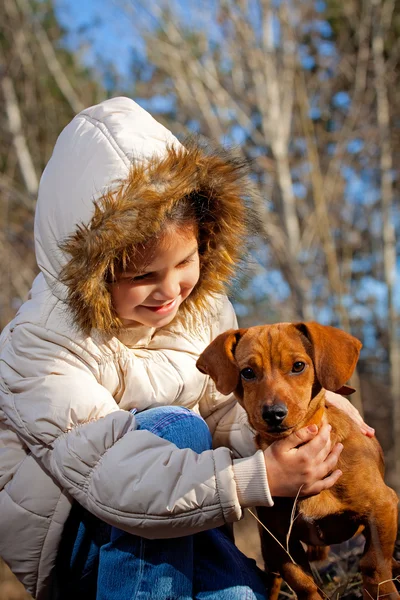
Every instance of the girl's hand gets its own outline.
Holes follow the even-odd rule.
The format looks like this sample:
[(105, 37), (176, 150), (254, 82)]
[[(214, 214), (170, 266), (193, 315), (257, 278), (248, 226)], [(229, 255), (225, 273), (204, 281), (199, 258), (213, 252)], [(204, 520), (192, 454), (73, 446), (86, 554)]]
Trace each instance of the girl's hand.
[(368, 426), (364, 421), (358, 410), (353, 406), (349, 400), (340, 395), (330, 391), (325, 391), (326, 404), (331, 405), (345, 412), (359, 427), (362, 433), (368, 437), (374, 437), (375, 431), (372, 427)]
[(327, 424), (322, 426), (319, 432), (317, 426), (313, 424), (289, 435), (289, 436), (270, 445), (264, 452), (268, 479), (271, 495), (278, 496), (295, 497), (300, 489), (300, 496), (313, 495), (333, 486), (342, 474), (341, 470), (334, 470), (340, 454), (343, 448), (343, 444), (337, 443), (331, 450), (330, 432), (331, 426)]

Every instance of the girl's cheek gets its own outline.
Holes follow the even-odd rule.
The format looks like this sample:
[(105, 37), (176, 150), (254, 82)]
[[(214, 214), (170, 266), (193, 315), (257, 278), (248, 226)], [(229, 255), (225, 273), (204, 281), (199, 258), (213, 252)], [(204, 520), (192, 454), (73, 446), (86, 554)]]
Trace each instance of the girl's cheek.
[(132, 288), (127, 295), (127, 299), (128, 297), (130, 301), (131, 302), (136, 305), (140, 305), (148, 296), (149, 295), (149, 291), (146, 286), (141, 286), (136, 288)]
[(189, 296), (198, 282), (199, 280), (199, 274), (198, 276), (194, 276), (189, 280), (187, 282), (184, 290), (182, 296), (185, 298)]

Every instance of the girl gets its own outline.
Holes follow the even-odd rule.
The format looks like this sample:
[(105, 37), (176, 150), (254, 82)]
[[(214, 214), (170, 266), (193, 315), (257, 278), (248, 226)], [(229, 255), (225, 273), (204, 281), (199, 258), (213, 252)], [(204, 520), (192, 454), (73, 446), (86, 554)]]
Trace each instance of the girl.
[(0, 423), (0, 554), (36, 599), (72, 597), (107, 599), (144, 598), (168, 599), (215, 598), (265, 598), (262, 579), (251, 561), (240, 554), (220, 526), (240, 520), (244, 506), (272, 505), (274, 495), (295, 496), (301, 485), (303, 494), (316, 493), (334, 484), (341, 472), (334, 470), (341, 447), (331, 449), (328, 428), (304, 430), (256, 453), (245, 414), (232, 398), (219, 395), (211, 382), (194, 367), (200, 352), (222, 331), (237, 325), (233, 309), (223, 293), (245, 243), (249, 211), (248, 181), (242, 164), (225, 153), (209, 153), (194, 144), (183, 148), (170, 133), (130, 99), (115, 98), (80, 112), (62, 132), (41, 180), (35, 222), (36, 255), (40, 271), (29, 298), (1, 336)]

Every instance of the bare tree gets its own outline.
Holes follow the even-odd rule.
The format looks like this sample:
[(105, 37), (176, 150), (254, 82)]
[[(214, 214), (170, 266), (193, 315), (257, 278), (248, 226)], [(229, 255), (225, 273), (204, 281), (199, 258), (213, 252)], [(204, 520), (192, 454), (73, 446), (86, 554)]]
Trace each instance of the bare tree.
[(0, 277), (2, 284), (0, 291), (0, 328), (10, 320), (21, 302), (25, 300), (36, 272), (33, 244), (33, 216), (40, 175), (51, 153), (53, 145), (60, 130), (84, 105), (94, 103), (98, 95), (99, 85), (86, 68), (82, 68), (71, 53), (56, 44), (62, 33), (49, 3), (34, 3), (27, 0), (5, 0), (0, 6), (0, 97), (5, 110), (0, 116), (0, 162), (1, 166), (0, 179)]
[(375, 79), (376, 101), (376, 113), (380, 144), (380, 187), (382, 208), (383, 264), (384, 276), (387, 288), (388, 334), (389, 343), (388, 345), (391, 379), (392, 412), (393, 458), (395, 466), (393, 476), (393, 485), (397, 485), (397, 490), (400, 496), (400, 346), (398, 316), (395, 305), (394, 296), (396, 277), (396, 237), (393, 219), (393, 163), (390, 130), (391, 124), (387, 77), (387, 67), (384, 52), (384, 39), (391, 22), (394, 9), (394, 1), (388, 1), (384, 3), (379, 0), (372, 0), (373, 14), (372, 50)]
[[(256, 302), (249, 293), (242, 296), (254, 316), (262, 305), (275, 319), (322, 318), (366, 340), (361, 368), (383, 379), (389, 368), (392, 374), (392, 393), (393, 439), (399, 440), (399, 391), (398, 318), (392, 301), (396, 252), (394, 217), (399, 219), (393, 184), (393, 130), (390, 126), (390, 112), (396, 111), (396, 93), (400, 48), (394, 29), (396, 4), (379, 0), (352, 0), (344, 4), (328, 0), (322, 17), (313, 2), (274, 3), (269, 0), (222, 0), (199, 7), (195, 2), (186, 2), (184, 14), (171, 2), (122, 3), (136, 29), (147, 41), (147, 58), (153, 66), (153, 79), (144, 83), (136, 81), (135, 93), (148, 99), (157, 94), (171, 99), (163, 118), (201, 132), (208, 137), (239, 145), (242, 152), (253, 161), (254, 178), (258, 187), (262, 229), (259, 250), (255, 253), (257, 278), (275, 270), (280, 271), (290, 290), (289, 297), (274, 302), (275, 290), (266, 299), (259, 295)], [(388, 318), (381, 318), (378, 296), (371, 291), (381, 280), (382, 271), (388, 292)], [(374, 331), (375, 346), (365, 336), (366, 326)], [(359, 396), (354, 402), (362, 412), (362, 404)]]
[[(260, 195), (263, 235), (273, 253), (272, 265), (279, 268), (291, 290), (289, 302), (283, 304), (282, 318), (315, 318), (314, 280), (324, 277), (325, 295), (338, 325), (350, 331), (351, 323), (342, 298), (348, 294), (348, 282), (341, 271), (334, 235), (339, 223), (337, 218), (338, 210), (332, 211), (331, 204), (344, 204), (332, 196), (340, 173), (339, 161), (332, 158), (328, 165), (321, 161), (321, 144), (311, 116), (311, 106), (319, 84), (318, 94), (329, 94), (333, 84), (328, 80), (323, 87), (318, 79), (325, 67), (318, 68), (316, 74), (309, 72), (302, 66), (303, 27), (307, 19), (312, 19), (312, 2), (294, 6), (284, 2), (278, 4), (265, 0), (250, 3), (239, 0), (219, 0), (214, 17), (218, 25), (218, 34), (209, 35), (206, 28), (198, 26), (190, 32), (177, 14), (155, 2), (146, 5), (145, 10), (151, 21), (148, 36), (148, 57), (158, 70), (168, 76), (177, 98), (177, 114), (180, 121), (183, 115), (199, 122), (201, 132), (209, 137), (226, 139), (235, 125), (239, 125), (246, 134), (241, 146), (243, 153), (254, 159)], [(294, 171), (303, 169), (301, 180), (307, 189), (306, 201), (295, 197)], [(305, 143), (305, 150), (300, 158), (295, 156), (293, 140)], [(198, 23), (195, 6), (190, 4), (193, 22)], [(154, 29), (158, 30), (157, 43), (154, 42)], [(363, 410), (359, 397), (356, 405)], [(357, 85), (362, 89), (360, 74)], [(346, 265), (351, 272), (351, 259)], [(135, 13), (136, 22), (142, 12)]]

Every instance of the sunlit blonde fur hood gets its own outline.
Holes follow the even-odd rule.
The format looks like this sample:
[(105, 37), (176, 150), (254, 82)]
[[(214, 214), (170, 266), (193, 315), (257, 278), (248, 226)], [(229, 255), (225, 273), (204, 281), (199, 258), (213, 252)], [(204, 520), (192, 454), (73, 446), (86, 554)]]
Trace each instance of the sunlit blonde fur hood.
[(202, 205), (195, 210), (202, 215), (199, 234), (199, 247), (201, 259), (201, 274), (199, 282), (183, 308), (192, 315), (205, 306), (210, 295), (221, 293), (231, 278), (245, 248), (250, 214), (250, 185), (244, 161), (224, 150), (206, 147), (193, 139), (180, 144), (172, 134), (133, 101), (126, 98), (115, 98), (83, 111), (62, 132), (41, 181), (35, 228), (35, 237), (38, 262), (53, 292), (67, 302), (79, 327), (88, 333), (93, 328), (108, 332), (122, 325), (113, 309), (106, 276), (112, 263), (127, 249), (143, 242), (158, 233), (167, 211), (184, 197), (189, 196)]

